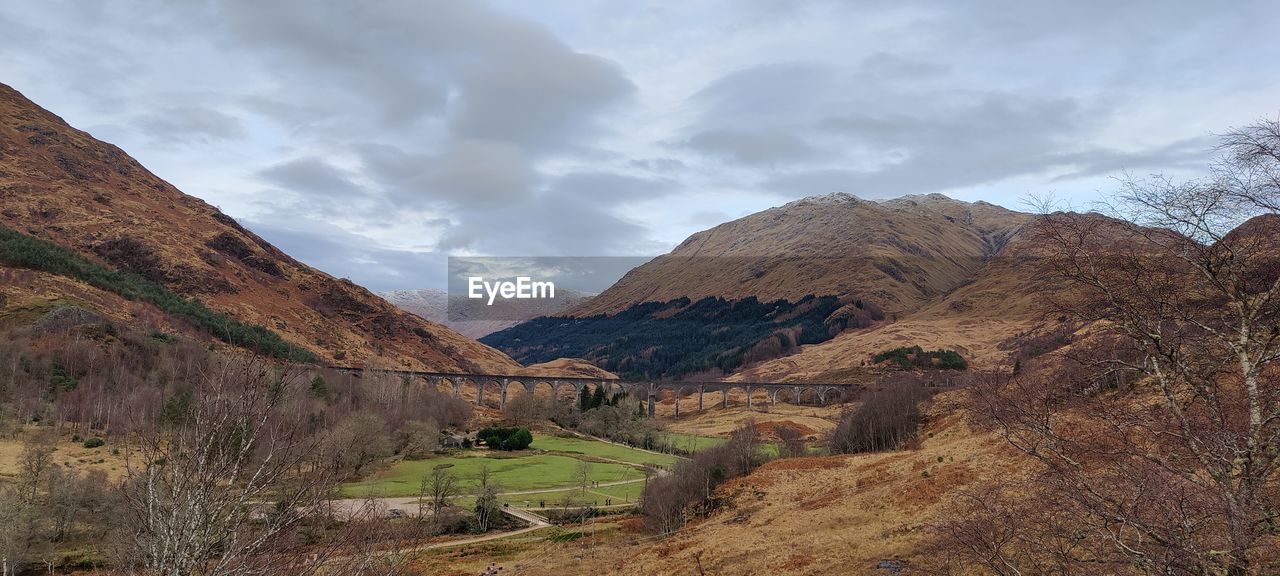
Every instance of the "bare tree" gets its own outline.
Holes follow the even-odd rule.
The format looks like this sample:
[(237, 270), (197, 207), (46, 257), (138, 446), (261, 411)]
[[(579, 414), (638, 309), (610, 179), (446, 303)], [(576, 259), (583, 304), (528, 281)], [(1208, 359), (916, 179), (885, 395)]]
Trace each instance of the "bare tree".
[(108, 484), (105, 471), (95, 470), (83, 475), (72, 470), (53, 467), (47, 475), (47, 496), (44, 508), (46, 517), (51, 526), (50, 539), (54, 542), (64, 540), (77, 521), (98, 520), (89, 516), (99, 514), (106, 504), (107, 497), (105, 491)]
[(37, 531), (37, 516), (35, 508), (26, 498), (25, 491), (16, 486), (0, 486), (0, 563), (3, 567), (3, 575), (15, 574), (33, 554), (34, 539)]
[(438, 423), (433, 418), (425, 421), (413, 420), (408, 421), (396, 431), (396, 450), (406, 458), (417, 459), (425, 458), (438, 449), (441, 435)]
[(806, 455), (806, 445), (804, 437), (801, 431), (793, 427), (787, 426), (778, 427), (776, 434), (781, 442), (780, 452), (783, 457), (798, 457)]
[(859, 406), (843, 415), (840, 422), (832, 432), (828, 443), (833, 452), (852, 453), (899, 449), (909, 441), (915, 438), (918, 430), (924, 419), (924, 413), (920, 405), (929, 398), (928, 392), (917, 382), (902, 381), (868, 392)]
[(315, 522), (321, 522), (325, 499), (342, 479), (338, 467), (318, 460), (322, 438), (311, 431), (306, 414), (285, 409), (300, 380), (290, 369), (248, 359), (232, 358), (216, 361), (194, 389), (190, 403), (172, 413), (166, 424), (125, 444), (126, 479), (121, 489), (124, 505), (123, 532), (128, 535), (121, 566), (160, 575), (198, 574), (203, 575), (304, 574), (345, 566), (344, 573), (386, 572), (392, 553), (372, 551), (373, 527), (364, 508), (346, 514), (341, 528), (322, 539), (326, 547), (314, 546), (304, 552), (295, 546), (297, 531)]
[(474, 507), (479, 531), (484, 532), (488, 530), (496, 516), (500, 514), (500, 504), (498, 496), (501, 488), (492, 479), (488, 465), (483, 464), (477, 479), (475, 503)]
[(36, 499), (43, 480), (53, 461), (53, 453), (56, 448), (57, 434), (54, 430), (41, 429), (30, 433), (24, 438), (22, 450), (19, 459), (19, 483), (23, 487), (22, 492), (27, 503), (34, 503)]
[[(694, 453), (691, 458), (677, 462), (673, 471), (666, 475), (647, 476), (641, 499), (641, 508), (646, 526), (652, 531), (664, 534), (673, 532), (683, 524), (687, 516), (697, 504), (710, 504), (713, 500), (716, 486), (728, 479), (749, 473), (761, 459), (759, 434), (753, 422), (748, 421), (730, 435), (724, 444)], [(707, 506), (700, 511), (704, 513), (711, 508)]]
[(518, 426), (528, 426), (538, 421), (546, 418), (549, 411), (547, 407), (548, 403), (531, 394), (518, 394), (508, 401), (504, 410), (505, 414)]
[(368, 410), (362, 410), (350, 414), (327, 433), (328, 445), (324, 447), (328, 455), (326, 459), (348, 469), (353, 474), (359, 474), (369, 465), (391, 454), (394, 448), (388, 431), (386, 422), (380, 415)]
[(732, 454), (733, 463), (737, 469), (735, 475), (744, 475), (750, 473), (761, 459), (760, 447), (761, 443), (759, 432), (754, 419), (748, 419), (730, 434), (729, 441), (722, 446)]
[(1042, 490), (1033, 483), (998, 480), (995, 484), (959, 491), (954, 497), (955, 504), (949, 514), (933, 527), (936, 537), (924, 548), (925, 572), (961, 576), (975, 573), (974, 568), (979, 566), (998, 576), (1091, 574), (1123, 572), (1128, 566), (1103, 561), (1108, 557), (1099, 539), (1082, 538), (1071, 513), (1071, 505)]
[(1280, 568), (1280, 486), (1277, 479), (1280, 432), (1280, 365), (1280, 123), (1267, 120), (1226, 135), (1211, 178), (1181, 183), (1160, 177), (1122, 180), (1122, 190), (1108, 210), (1113, 215), (1058, 213), (1045, 216), (1033, 228), (1047, 276), (1061, 282), (1054, 302), (1063, 318), (1090, 325), (1089, 344), (1075, 344), (1066, 352), (1073, 368), (984, 377), (973, 388), (976, 408), (1014, 445), (1042, 464), (1041, 487), (1059, 500), (1089, 537), (1107, 544), (1107, 556), (1093, 549), (1080, 561), (1112, 563), (1150, 573), (1237, 575), (1271, 573)]
[(580, 460), (575, 468), (574, 477), (580, 489), (580, 493), (584, 494), (591, 483), (592, 465), (589, 461)]
[(443, 466), (437, 464), (430, 473), (422, 478), (420, 490), (420, 518), (425, 511), (422, 507), (429, 507), (433, 518), (433, 523), (437, 525), (443, 510), (445, 509), (449, 500), (457, 493), (456, 477)]

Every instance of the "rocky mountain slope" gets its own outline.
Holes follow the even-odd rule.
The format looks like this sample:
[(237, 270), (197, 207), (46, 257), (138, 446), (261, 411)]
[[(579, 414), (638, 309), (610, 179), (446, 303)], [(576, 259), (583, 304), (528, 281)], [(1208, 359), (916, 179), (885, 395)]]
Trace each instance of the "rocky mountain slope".
[[(60, 245), (116, 270), (132, 272), (242, 322), (260, 325), (315, 353), (322, 361), (344, 365), (443, 370), (481, 370), (510, 373), (520, 366), (505, 355), (445, 327), (408, 314), (352, 282), (335, 278), (298, 262), (208, 204), (182, 192), (150, 172), (118, 148), (74, 128), (8, 86), (0, 85), (0, 225)], [(54, 292), (67, 282), (25, 272), (8, 274), (17, 283), (23, 278)], [(115, 299), (99, 294), (102, 305)]]
[(1008, 362), (1019, 337), (1045, 329), (1052, 324), (1050, 306), (1043, 296), (1056, 290), (1036, 271), (1037, 250), (1025, 231), (1013, 234), (1007, 245), (980, 268), (962, 285), (921, 305), (917, 310), (899, 316), (895, 321), (878, 323), (865, 329), (847, 331), (826, 342), (804, 347), (793, 354), (748, 367), (732, 376), (734, 380), (795, 381), (841, 380), (845, 371), (858, 367), (878, 352), (904, 346), (955, 350), (973, 365), (986, 366)]
[[(952, 349), (979, 363), (1001, 360), (1000, 344), (1035, 325), (1031, 271), (1021, 264), (1017, 239), (1032, 216), (983, 202), (969, 203), (934, 194), (874, 202), (839, 193), (799, 200), (696, 233), (671, 252), (634, 269), (601, 294), (558, 317), (539, 319), (485, 337), (484, 341), (526, 362), (564, 356), (583, 357), (616, 372), (647, 377), (718, 377), (732, 372), (735, 379), (764, 380), (846, 378), (837, 371), (861, 367), (874, 353), (904, 345)], [(816, 295), (813, 305), (797, 305)]]
[[(465, 317), (466, 309), (463, 309), (460, 318), (450, 320), (448, 293), (437, 289), (416, 289), (391, 291), (378, 293), (385, 299), (400, 308), (432, 322), (442, 324), (470, 338), (479, 338), (514, 326), (520, 322), (515, 320), (471, 319)], [(555, 315), (583, 303), (594, 295), (562, 288), (556, 290), (556, 297), (551, 299), (540, 299), (522, 303), (521, 311), (528, 311), (538, 315)], [(453, 315), (459, 316), (458, 310)]]
[(967, 203), (936, 194), (904, 197), (882, 202), (863, 200), (849, 194), (837, 193), (802, 199), (735, 220), (692, 235), (671, 252), (631, 271), (602, 294), (570, 311), (575, 316), (617, 312), (641, 302), (663, 302), (682, 297), (698, 300), (709, 295), (733, 300), (753, 295), (763, 301), (779, 299), (795, 301), (810, 293), (871, 300), (892, 315), (907, 313), (963, 284), (995, 254), (1030, 216), (983, 202)]

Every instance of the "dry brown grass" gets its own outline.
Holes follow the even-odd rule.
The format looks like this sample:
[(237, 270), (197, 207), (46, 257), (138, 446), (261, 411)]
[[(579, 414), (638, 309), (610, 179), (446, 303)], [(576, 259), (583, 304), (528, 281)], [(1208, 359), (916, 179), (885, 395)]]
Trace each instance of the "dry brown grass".
[(738, 381), (845, 381), (851, 377), (843, 371), (858, 368), (878, 352), (899, 347), (918, 345), (926, 349), (946, 349), (958, 351), (969, 363), (979, 367), (993, 365), (1007, 360), (1010, 351), (999, 348), (1002, 343), (1035, 326), (1037, 322), (1030, 319), (1018, 319), (947, 317), (913, 317), (864, 330), (846, 332), (827, 342), (802, 348), (798, 353), (763, 363), (734, 374), (728, 379)]
[[(60, 433), (54, 456), (54, 464), (81, 472), (100, 470), (107, 474), (108, 479), (114, 481), (123, 477), (125, 472), (123, 455), (112, 453), (112, 445), (108, 444), (98, 448), (86, 449), (81, 443), (71, 442), (72, 432)], [(8, 482), (16, 480), (20, 457), (23, 449), (23, 435), (33, 433), (33, 429), (28, 428), (15, 437), (0, 437), (0, 482)]]
[(619, 532), (609, 537), (607, 555), (591, 557), (588, 548), (578, 543), (560, 544), (543, 542), (498, 563), (514, 573), (568, 576), (607, 573), (623, 575), (696, 575), (699, 561), (705, 573), (725, 576), (759, 574), (831, 574), (872, 573), (877, 561), (890, 558), (917, 562), (927, 538), (927, 525), (944, 517), (949, 499), (961, 489), (995, 477), (1020, 475), (1018, 460), (994, 437), (971, 430), (944, 394), (931, 413), (932, 419), (917, 449), (887, 453), (803, 458), (771, 462), (746, 477), (729, 481), (718, 491), (732, 498), (730, 505), (664, 539)]
[[(843, 409), (841, 405), (815, 406), (799, 406), (780, 402), (771, 406), (749, 409), (742, 405), (732, 405), (727, 409), (720, 408), (718, 402), (719, 394), (715, 394), (717, 403), (702, 412), (696, 412), (696, 399), (689, 409), (682, 402), (682, 410), (680, 419), (667, 419), (668, 430), (676, 433), (718, 437), (726, 437), (748, 420), (754, 420), (757, 426), (769, 431), (779, 425), (794, 425), (805, 430), (805, 435), (823, 435), (833, 430)], [(670, 404), (658, 406), (659, 417), (669, 418), (673, 414)], [(731, 393), (731, 403), (745, 402), (745, 399), (734, 400)]]

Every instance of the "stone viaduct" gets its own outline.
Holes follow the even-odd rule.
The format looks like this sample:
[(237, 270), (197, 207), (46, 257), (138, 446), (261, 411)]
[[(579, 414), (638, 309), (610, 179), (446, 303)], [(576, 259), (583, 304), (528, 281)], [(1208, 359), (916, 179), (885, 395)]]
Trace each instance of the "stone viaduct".
[[(477, 387), (476, 403), (483, 406), (486, 388), (496, 389), (499, 396), (499, 407), (505, 407), (510, 386), (515, 385), (521, 386), (531, 395), (540, 386), (544, 386), (557, 398), (562, 389), (572, 388), (576, 398), (585, 386), (603, 387), (609, 396), (619, 392), (635, 398), (647, 398), (647, 412), (650, 417), (654, 416), (659, 393), (664, 389), (671, 390), (676, 399), (685, 394), (697, 394), (698, 411), (704, 410), (705, 394), (719, 392), (721, 407), (728, 407), (729, 392), (735, 388), (745, 392), (748, 408), (752, 407), (753, 392), (765, 391), (769, 405), (778, 402), (778, 392), (787, 392), (792, 403), (821, 405), (838, 398), (846, 391), (860, 388), (855, 384), (737, 382), (708, 381), (704, 382), (634, 381), (596, 378), (445, 373), (388, 370), (371, 370), (376, 372), (423, 380), (438, 388), (443, 384), (453, 390), (454, 395), (460, 397), (463, 384), (469, 381)], [(357, 368), (333, 367), (336, 371), (360, 376), (365, 370)], [(680, 416), (680, 402), (675, 402), (675, 418)]]

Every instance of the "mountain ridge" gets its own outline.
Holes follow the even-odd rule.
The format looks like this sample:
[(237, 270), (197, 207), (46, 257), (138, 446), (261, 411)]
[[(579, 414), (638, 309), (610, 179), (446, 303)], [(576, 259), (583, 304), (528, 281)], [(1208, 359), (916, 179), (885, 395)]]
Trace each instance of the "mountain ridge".
[(336, 278), (297, 261), (204, 201), (188, 195), (156, 176), (119, 148), (96, 139), (34, 103), (13, 88), (0, 83), (0, 225), (63, 246), (114, 269), (135, 274), (235, 319), (263, 326), (316, 354), (323, 362), (352, 366), (452, 370), (515, 370), (520, 366), (503, 354), (439, 325), (401, 311), (350, 280)]
[[(860, 367), (875, 353), (904, 345), (954, 349), (983, 363), (1000, 361), (999, 343), (1033, 327), (1032, 304), (1024, 299), (992, 298), (989, 291), (1028, 281), (1021, 268), (1005, 263), (1008, 251), (1035, 216), (983, 202), (963, 202), (936, 193), (870, 201), (842, 192), (799, 199), (694, 233), (670, 252), (633, 269), (598, 296), (561, 314), (487, 335), (483, 341), (529, 363), (561, 355), (586, 358), (614, 372), (649, 377), (720, 377), (761, 381), (846, 377), (841, 371)], [(854, 347), (833, 344), (867, 334), (877, 335)], [(996, 310), (1012, 303), (1027, 310)], [(986, 283), (981, 279), (988, 272), (1000, 276)], [(876, 332), (896, 325), (899, 332)], [(765, 316), (748, 319), (746, 310)], [(683, 327), (673, 333), (672, 322)]]
[(808, 294), (870, 299), (891, 313), (899, 313), (960, 285), (988, 259), (996, 254), (1031, 216), (987, 203), (967, 203), (937, 194), (871, 201), (842, 192), (799, 199), (694, 233), (669, 253), (636, 268), (595, 298), (570, 310), (566, 315), (579, 316), (617, 312), (635, 304), (686, 297), (696, 300), (706, 296), (738, 298), (754, 295), (763, 300), (785, 299), (794, 301)]

